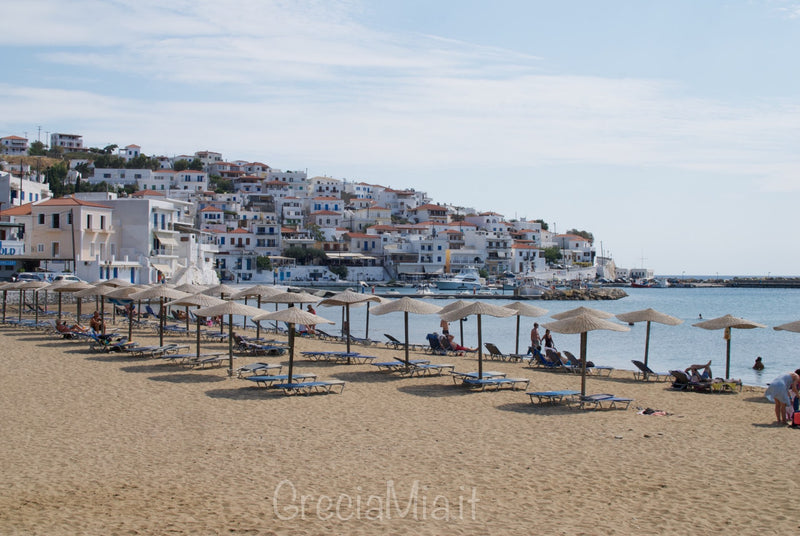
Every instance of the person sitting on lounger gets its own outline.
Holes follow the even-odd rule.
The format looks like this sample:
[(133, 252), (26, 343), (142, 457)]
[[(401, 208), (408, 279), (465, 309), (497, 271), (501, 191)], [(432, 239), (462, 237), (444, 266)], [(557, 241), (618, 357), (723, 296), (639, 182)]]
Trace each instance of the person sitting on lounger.
[(101, 332), (105, 329), (105, 324), (99, 313), (99, 311), (95, 311), (93, 315), (90, 320), (90, 327), (96, 332)]
[(60, 333), (64, 335), (64, 338), (72, 338), (74, 332), (84, 332), (85, 328), (76, 324), (72, 326), (67, 326), (66, 322), (62, 321), (56, 321), (56, 330)]
[(691, 380), (697, 382), (702, 382), (709, 381), (713, 379), (713, 375), (710, 367), (711, 359), (708, 363), (704, 364), (694, 364), (689, 367), (685, 369), (686, 374), (689, 375)]
[(454, 336), (448, 333), (448, 334), (444, 336), (443, 347), (451, 349), (458, 352), (473, 352), (477, 351), (477, 348), (471, 348), (465, 347), (460, 345), (454, 341)]

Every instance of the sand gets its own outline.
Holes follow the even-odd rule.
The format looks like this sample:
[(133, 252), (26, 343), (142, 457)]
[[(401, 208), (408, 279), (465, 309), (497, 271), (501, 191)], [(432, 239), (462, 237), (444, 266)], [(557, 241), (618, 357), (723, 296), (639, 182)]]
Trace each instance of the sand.
[[(634, 382), (631, 371), (615, 371), (610, 379), (589, 378), (587, 391), (612, 393), (636, 399), (629, 410), (590, 411), (533, 405), (523, 391), (468, 392), (447, 377), (403, 378), (377, 373), (371, 365), (336, 365), (299, 359), (295, 370), (347, 381), (343, 394), (286, 398), (227, 375), (225, 369), (191, 370), (153, 360), (90, 352), (85, 343), (60, 340), (44, 333), (0, 326), (0, 510), (0, 534), (424, 534), (786, 534), (799, 528), (792, 506), (799, 488), (791, 459), (798, 431), (774, 425), (773, 407), (763, 397), (763, 389), (747, 388), (741, 393), (716, 395), (671, 391), (665, 383)], [(531, 379), (531, 390), (579, 389), (579, 376), (530, 369), (516, 363), (489, 362), (487, 368)], [(464, 371), (478, 368), (475, 357), (434, 357), (432, 362), (451, 362)], [(298, 339), (298, 351), (314, 348), (344, 349), (342, 344)], [(385, 360), (401, 354), (382, 347), (356, 348)], [(239, 358), (236, 365), (258, 361), (287, 362), (286, 358)], [(667, 416), (639, 415), (636, 407), (666, 410)], [(137, 332), (140, 342), (156, 341), (152, 333)], [(224, 345), (203, 342), (207, 349), (223, 349)]]

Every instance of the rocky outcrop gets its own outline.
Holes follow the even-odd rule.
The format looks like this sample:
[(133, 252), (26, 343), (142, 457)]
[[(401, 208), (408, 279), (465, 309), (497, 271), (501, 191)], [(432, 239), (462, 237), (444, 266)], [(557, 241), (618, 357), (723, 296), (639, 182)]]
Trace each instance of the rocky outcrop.
[(629, 296), (626, 292), (620, 288), (593, 288), (591, 289), (575, 289), (559, 290), (553, 289), (545, 291), (540, 299), (545, 300), (617, 300)]

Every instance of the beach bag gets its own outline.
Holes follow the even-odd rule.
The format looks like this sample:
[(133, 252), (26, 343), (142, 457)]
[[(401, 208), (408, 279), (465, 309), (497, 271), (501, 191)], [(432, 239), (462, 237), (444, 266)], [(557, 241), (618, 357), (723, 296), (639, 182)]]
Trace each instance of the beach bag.
[(792, 427), (800, 427), (800, 412), (795, 412), (792, 416)]

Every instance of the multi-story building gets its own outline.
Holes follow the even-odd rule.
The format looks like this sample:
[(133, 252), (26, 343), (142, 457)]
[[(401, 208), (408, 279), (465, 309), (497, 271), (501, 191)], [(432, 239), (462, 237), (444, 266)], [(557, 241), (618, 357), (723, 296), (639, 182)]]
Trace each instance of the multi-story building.
[(82, 135), (59, 133), (52, 133), (50, 137), (50, 148), (61, 147), (68, 151), (84, 151)]
[(15, 155), (26, 155), (28, 151), (28, 139), (26, 138), (12, 135), (0, 138), (0, 154)]

